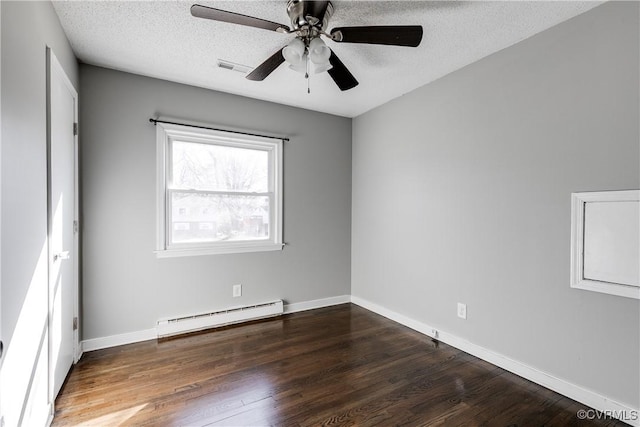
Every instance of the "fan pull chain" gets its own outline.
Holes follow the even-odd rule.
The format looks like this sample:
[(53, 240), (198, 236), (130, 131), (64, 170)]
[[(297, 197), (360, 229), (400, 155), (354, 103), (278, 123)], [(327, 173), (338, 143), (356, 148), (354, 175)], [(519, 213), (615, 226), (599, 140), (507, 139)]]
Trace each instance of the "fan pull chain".
[(307, 82), (307, 91), (309, 95), (310, 93), (310, 87), (309, 68), (309, 60), (307, 56), (306, 65), (305, 78)]

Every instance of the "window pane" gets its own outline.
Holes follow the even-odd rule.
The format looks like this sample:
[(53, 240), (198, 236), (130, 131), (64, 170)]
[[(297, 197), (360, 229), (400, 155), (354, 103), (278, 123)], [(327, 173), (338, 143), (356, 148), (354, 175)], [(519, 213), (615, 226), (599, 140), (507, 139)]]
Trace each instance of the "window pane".
[(269, 152), (262, 150), (250, 149), (198, 143), (175, 141), (172, 144), (172, 166), (173, 188), (206, 190), (215, 191), (267, 192), (269, 188), (268, 172), (269, 162)]
[(269, 203), (269, 197), (261, 196), (213, 195), (171, 192), (171, 200), (172, 222), (171, 227), (172, 243), (181, 243), (231, 241), (264, 240), (269, 239)]

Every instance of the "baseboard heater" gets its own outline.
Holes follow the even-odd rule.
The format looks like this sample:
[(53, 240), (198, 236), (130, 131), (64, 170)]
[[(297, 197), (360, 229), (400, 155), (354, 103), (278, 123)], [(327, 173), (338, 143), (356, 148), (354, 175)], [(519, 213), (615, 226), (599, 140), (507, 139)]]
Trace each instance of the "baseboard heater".
[(158, 338), (162, 338), (217, 327), (275, 316), (283, 314), (283, 300), (277, 300), (277, 301), (231, 308), (207, 313), (203, 313), (173, 318), (167, 318), (158, 320), (156, 329)]

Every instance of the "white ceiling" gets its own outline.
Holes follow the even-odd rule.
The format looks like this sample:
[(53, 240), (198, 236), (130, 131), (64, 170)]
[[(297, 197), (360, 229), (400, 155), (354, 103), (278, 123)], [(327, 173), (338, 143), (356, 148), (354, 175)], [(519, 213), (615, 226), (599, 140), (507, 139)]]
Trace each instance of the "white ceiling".
[(361, 84), (355, 88), (341, 93), (327, 73), (310, 76), (311, 93), (307, 94), (307, 83), (303, 76), (283, 65), (262, 82), (247, 81), (244, 74), (216, 67), (218, 58), (255, 68), (294, 37), (265, 30), (191, 17), (190, 6), (196, 3), (290, 25), (286, 10), (286, 0), (272, 1), (118, 1), (53, 1), (54, 6), (73, 49), (81, 62), (100, 66), (303, 108), (349, 117), (354, 117), (493, 53), (597, 6), (603, 2), (541, 1), (333, 1), (335, 12), (327, 27), (370, 25), (423, 25), (424, 39), (418, 48), (326, 42)]

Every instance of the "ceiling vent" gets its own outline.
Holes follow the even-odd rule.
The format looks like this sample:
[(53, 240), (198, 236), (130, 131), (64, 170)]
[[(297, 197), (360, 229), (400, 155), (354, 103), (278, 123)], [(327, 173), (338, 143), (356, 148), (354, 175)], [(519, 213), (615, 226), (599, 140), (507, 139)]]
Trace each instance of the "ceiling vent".
[(243, 65), (220, 59), (218, 59), (217, 66), (220, 68), (228, 70), (235, 71), (243, 73), (247, 73), (251, 71), (251, 67), (244, 65)]

